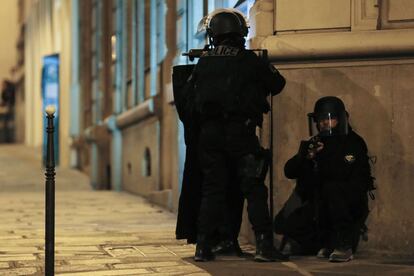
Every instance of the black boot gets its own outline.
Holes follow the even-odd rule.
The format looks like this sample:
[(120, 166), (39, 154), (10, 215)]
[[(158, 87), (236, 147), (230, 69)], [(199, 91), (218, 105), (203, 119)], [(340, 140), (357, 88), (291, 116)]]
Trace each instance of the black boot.
[(198, 236), (197, 238), (197, 242), (195, 254), (194, 259), (195, 261), (200, 262), (210, 261), (215, 259), (215, 255), (213, 253), (211, 249), (211, 247), (208, 243), (205, 237), (206, 236)]
[(351, 232), (353, 231), (343, 231), (336, 233), (335, 250), (330, 254), (329, 259), (330, 262), (347, 262), (353, 259), (352, 242), (352, 237), (354, 233)]
[(266, 262), (285, 261), (289, 260), (288, 256), (286, 256), (281, 253), (275, 248), (273, 244), (272, 233), (266, 234), (261, 233), (256, 235), (256, 253), (254, 259), (255, 261), (260, 262)]
[(212, 248), (212, 252), (217, 255), (230, 256), (235, 256), (242, 257), (243, 253), (241, 249), (237, 240), (223, 240), (218, 243)]

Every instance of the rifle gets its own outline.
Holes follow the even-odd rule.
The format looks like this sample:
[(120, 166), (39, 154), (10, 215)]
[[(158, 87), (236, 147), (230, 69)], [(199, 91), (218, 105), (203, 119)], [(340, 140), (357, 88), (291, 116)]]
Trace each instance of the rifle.
[(194, 61), (195, 58), (199, 58), (205, 53), (211, 50), (212, 48), (212, 46), (208, 44), (206, 44), (203, 49), (191, 49), (187, 52), (182, 53), (182, 56), (188, 56), (188, 57), (190, 61)]
[[(212, 50), (212, 45), (211, 47), (208, 43), (203, 49), (191, 49), (187, 52), (182, 53), (182, 56), (186, 56), (188, 57), (190, 61), (194, 61), (195, 58), (199, 58), (204, 54), (211, 50)], [(247, 49), (247, 51), (251, 51), (255, 53), (257, 55), (265, 60), (269, 59), (268, 58), (268, 53), (267, 49)]]

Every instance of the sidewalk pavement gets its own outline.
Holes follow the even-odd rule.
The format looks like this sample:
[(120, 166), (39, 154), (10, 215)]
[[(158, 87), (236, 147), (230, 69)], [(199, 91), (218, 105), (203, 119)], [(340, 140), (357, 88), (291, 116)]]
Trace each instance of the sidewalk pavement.
[[(140, 197), (126, 193), (107, 191), (94, 191), (90, 189), (87, 177), (80, 172), (62, 169), (57, 171), (56, 180), (56, 226), (55, 269), (56, 275), (414, 275), (414, 260), (385, 259), (362, 256), (354, 261), (344, 264), (334, 264), (311, 257), (293, 258), (291, 262), (275, 263), (256, 263), (251, 260), (222, 258), (214, 262), (202, 263), (193, 263), (194, 246), (175, 239), (175, 215), (152, 204)], [(0, 215), (3, 221), (0, 225), (0, 275), (43, 275), (44, 257), (44, 175), (38, 150), (18, 145), (0, 146)], [(253, 246), (244, 243), (242, 248), (253, 253)]]

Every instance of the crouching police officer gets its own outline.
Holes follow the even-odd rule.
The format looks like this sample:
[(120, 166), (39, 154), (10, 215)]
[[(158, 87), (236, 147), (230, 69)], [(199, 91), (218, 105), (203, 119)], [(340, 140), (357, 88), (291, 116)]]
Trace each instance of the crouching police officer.
[(309, 118), (309, 127), (313, 136), (310, 141), (302, 141), (299, 152), (285, 164), (285, 176), (291, 179), (297, 179), (297, 184), (295, 190), (301, 199), (310, 203), (308, 206), (316, 206), (315, 212), (307, 212), (303, 211), (297, 213), (308, 213), (312, 218), (302, 216), (303, 221), (312, 221), (315, 217), (317, 226), (313, 235), (306, 233), (301, 233), (298, 228), (292, 225), (302, 225), (297, 221), (293, 222), (290, 228), (283, 224), (286, 220), (278, 222), (284, 227), (284, 234), (303, 245), (305, 244), (314, 246), (315, 242), (308, 241), (307, 237), (320, 237), (318, 243), (320, 247), (317, 257), (328, 258), (333, 262), (343, 262), (351, 260), (358, 243), (361, 232), (365, 227), (365, 223), (368, 213), (368, 204), (367, 193), (373, 186), (366, 144), (362, 138), (352, 130), (348, 123), (348, 114), (342, 101), (336, 97), (328, 96), (320, 99), (316, 102), (313, 113), (308, 114)]
[(187, 93), (185, 105), (192, 110), (193, 118), (198, 118), (200, 129), (200, 134), (198, 147), (200, 164), (204, 179), (202, 185), (202, 197), (198, 223), (198, 231), (195, 261), (206, 261), (214, 259), (214, 254), (211, 249), (211, 237), (217, 228), (224, 224), (225, 208), (225, 195), (227, 186), (229, 182), (229, 167), (235, 168), (237, 180), (241, 190), (248, 203), (248, 216), (256, 236), (256, 261), (273, 261), (286, 258), (273, 247), (272, 229), (267, 202), (267, 189), (258, 171), (263, 158), (262, 151), (255, 133), (256, 126), (261, 126), (263, 119), (263, 113), (269, 112), (269, 105), (265, 97), (270, 94), (275, 95), (281, 92), (285, 84), (285, 80), (274, 67), (251, 51), (245, 49), (245, 41), (248, 31), (248, 27), (243, 15), (235, 10), (221, 9), (210, 14), (205, 21), (206, 29), (212, 48), (201, 56), (192, 74), (187, 81)]

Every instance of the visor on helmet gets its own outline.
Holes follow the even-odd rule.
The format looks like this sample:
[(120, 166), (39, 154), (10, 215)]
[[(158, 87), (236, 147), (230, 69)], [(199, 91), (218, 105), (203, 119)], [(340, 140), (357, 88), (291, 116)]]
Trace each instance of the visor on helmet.
[(346, 113), (347, 112), (335, 113), (325, 112), (327, 113), (309, 113), (308, 118), (309, 134), (312, 136), (318, 135), (321, 136), (325, 136), (348, 135), (348, 117)]

